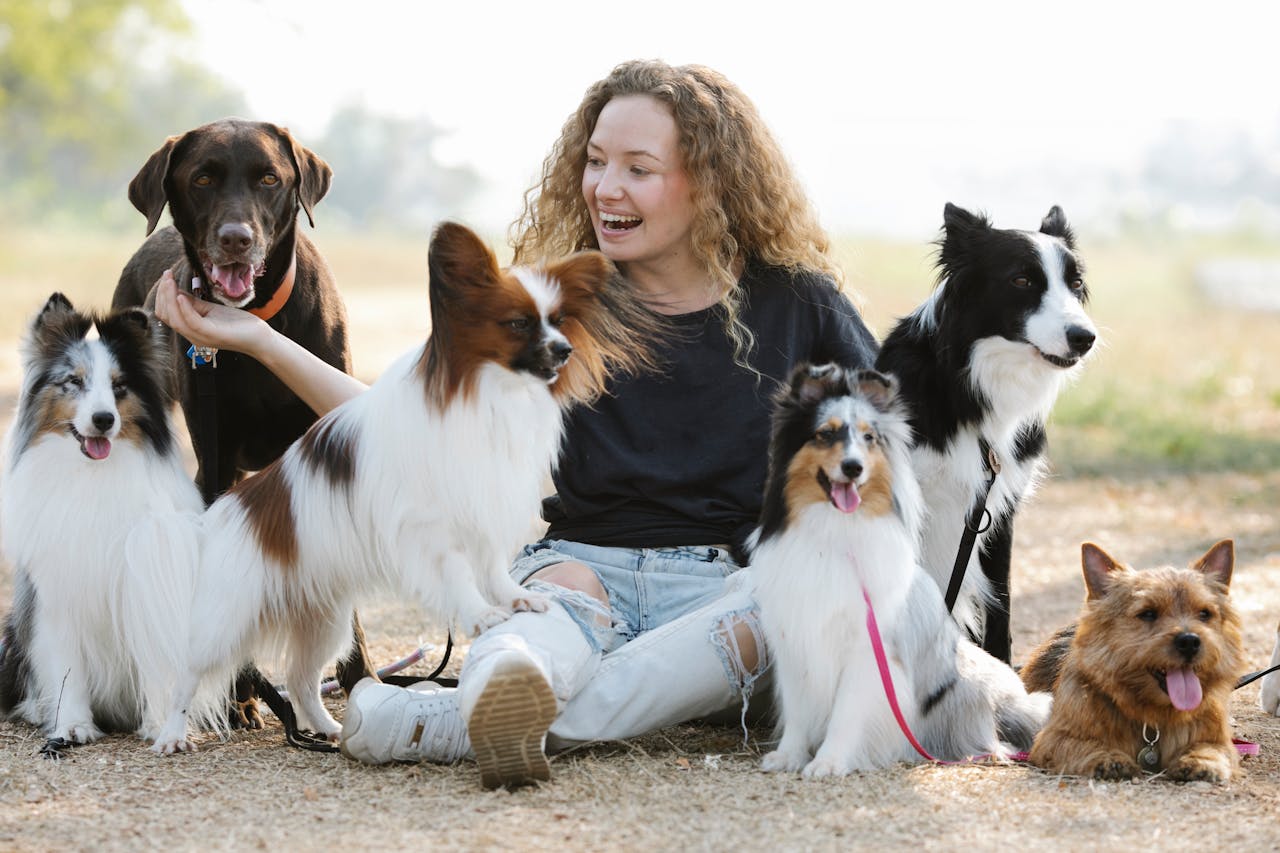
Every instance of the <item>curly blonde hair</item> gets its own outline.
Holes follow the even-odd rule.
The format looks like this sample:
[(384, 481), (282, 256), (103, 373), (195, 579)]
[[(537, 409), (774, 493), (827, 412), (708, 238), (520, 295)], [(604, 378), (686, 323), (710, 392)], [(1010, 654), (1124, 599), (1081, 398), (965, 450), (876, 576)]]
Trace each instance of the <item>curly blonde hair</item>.
[(581, 189), (589, 138), (605, 105), (616, 96), (646, 94), (666, 105), (674, 116), (695, 212), (692, 234), (693, 251), (721, 292), (718, 300), (725, 313), (725, 331), (734, 345), (735, 361), (748, 367), (747, 355), (755, 344), (750, 331), (740, 320), (741, 302), (735, 271), (748, 259), (797, 271), (802, 269), (827, 274), (840, 284), (844, 278), (830, 256), (830, 242), (783, 153), (751, 101), (736, 85), (714, 70), (698, 65), (672, 66), (660, 61), (626, 61), (588, 89), (580, 106), (569, 118), (544, 162), (540, 181), (525, 193), (523, 213), (510, 228), (515, 262), (533, 262), (599, 246)]

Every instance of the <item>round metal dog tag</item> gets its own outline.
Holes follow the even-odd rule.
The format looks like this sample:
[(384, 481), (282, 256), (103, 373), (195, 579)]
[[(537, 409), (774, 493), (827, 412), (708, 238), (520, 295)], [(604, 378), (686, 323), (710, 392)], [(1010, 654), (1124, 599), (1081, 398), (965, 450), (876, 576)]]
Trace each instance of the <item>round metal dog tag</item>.
[(1143, 770), (1153, 772), (1158, 769), (1160, 762), (1160, 758), (1158, 750), (1154, 745), (1148, 745), (1139, 751), (1137, 758), (1138, 763)]

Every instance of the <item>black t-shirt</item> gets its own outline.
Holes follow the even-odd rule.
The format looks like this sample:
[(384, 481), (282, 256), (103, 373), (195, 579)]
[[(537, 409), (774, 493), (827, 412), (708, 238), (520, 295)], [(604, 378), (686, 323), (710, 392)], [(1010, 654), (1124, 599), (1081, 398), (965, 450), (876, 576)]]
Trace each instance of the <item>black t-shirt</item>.
[(546, 537), (603, 546), (650, 547), (727, 543), (741, 556), (743, 542), (758, 521), (765, 478), (773, 395), (797, 363), (837, 362), (847, 366), (872, 367), (878, 345), (847, 298), (824, 276), (750, 264), (739, 282), (744, 299), (740, 318), (756, 337), (748, 361), (762, 376), (735, 364), (721, 306), (670, 318), (677, 331), (659, 353), (666, 368), (658, 374), (617, 376), (593, 407), (580, 406), (569, 413), (560, 465), (554, 480), (558, 492), (543, 501), (543, 518), (551, 524)]

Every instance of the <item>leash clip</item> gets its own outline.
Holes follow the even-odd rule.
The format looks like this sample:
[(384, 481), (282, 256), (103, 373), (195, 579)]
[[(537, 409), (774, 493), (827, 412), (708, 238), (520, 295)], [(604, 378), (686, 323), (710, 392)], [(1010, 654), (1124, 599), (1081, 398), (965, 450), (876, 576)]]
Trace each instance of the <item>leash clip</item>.
[(193, 344), (189, 348), (186, 354), (191, 363), (192, 369), (205, 366), (217, 367), (217, 357), (218, 349), (214, 347), (204, 346), (197, 346)]

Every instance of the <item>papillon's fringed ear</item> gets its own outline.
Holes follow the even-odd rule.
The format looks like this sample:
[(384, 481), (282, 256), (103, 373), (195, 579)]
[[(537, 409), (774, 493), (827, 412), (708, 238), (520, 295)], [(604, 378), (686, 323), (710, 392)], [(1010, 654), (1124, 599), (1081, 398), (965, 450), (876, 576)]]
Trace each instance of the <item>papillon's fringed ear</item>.
[(897, 382), (895, 378), (874, 370), (864, 369), (856, 372), (854, 379), (858, 392), (870, 402), (877, 409), (884, 412), (889, 410), (896, 396), (897, 390)]
[(1067, 222), (1065, 215), (1059, 206), (1054, 205), (1042, 220), (1039, 231), (1050, 236), (1061, 238), (1069, 248), (1075, 249), (1075, 239), (1074, 234)]
[(592, 297), (602, 289), (614, 273), (613, 264), (599, 251), (582, 251), (546, 268), (547, 276), (559, 284), (567, 309), (571, 314), (575, 303), (579, 298)]
[(1195, 563), (1193, 568), (1220, 582), (1224, 587), (1229, 586), (1234, 566), (1234, 544), (1232, 539), (1225, 539), (1218, 542)]
[(1091, 600), (1104, 596), (1110, 584), (1112, 574), (1124, 568), (1100, 547), (1090, 542), (1082, 544), (1082, 569), (1087, 591), (1087, 598)]
[(475, 233), (465, 226), (452, 222), (445, 222), (436, 227), (430, 242), (428, 258), (429, 285), (434, 302), (437, 292), (453, 293), (470, 286), (487, 286), (498, 280), (500, 272), (495, 255)]

